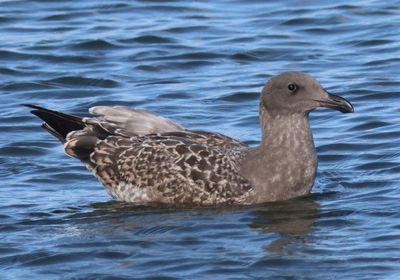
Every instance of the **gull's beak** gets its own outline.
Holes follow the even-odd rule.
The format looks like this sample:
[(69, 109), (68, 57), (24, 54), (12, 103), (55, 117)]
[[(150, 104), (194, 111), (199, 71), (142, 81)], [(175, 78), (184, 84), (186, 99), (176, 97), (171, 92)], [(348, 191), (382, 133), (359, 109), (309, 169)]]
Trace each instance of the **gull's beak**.
[(334, 109), (339, 111), (343, 113), (352, 113), (354, 112), (354, 108), (352, 104), (347, 100), (341, 97), (327, 92), (327, 97), (322, 99), (314, 100), (318, 102), (320, 107), (325, 107)]

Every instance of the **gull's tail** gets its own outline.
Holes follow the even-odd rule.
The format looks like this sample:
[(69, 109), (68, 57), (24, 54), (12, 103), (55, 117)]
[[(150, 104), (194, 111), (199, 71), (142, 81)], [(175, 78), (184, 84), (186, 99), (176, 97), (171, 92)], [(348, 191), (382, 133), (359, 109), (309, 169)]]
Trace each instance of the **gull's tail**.
[(50, 133), (57, 138), (64, 144), (66, 140), (67, 134), (73, 131), (82, 130), (85, 126), (82, 120), (82, 118), (47, 109), (39, 106), (28, 104), (22, 104), (22, 105), (33, 109), (35, 110), (31, 110), (31, 113), (37, 116), (44, 121), (41, 126)]

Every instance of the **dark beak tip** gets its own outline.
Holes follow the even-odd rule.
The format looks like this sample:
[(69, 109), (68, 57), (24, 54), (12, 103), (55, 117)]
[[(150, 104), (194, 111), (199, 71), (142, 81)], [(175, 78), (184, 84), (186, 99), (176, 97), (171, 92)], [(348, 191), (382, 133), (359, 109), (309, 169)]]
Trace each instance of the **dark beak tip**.
[(322, 102), (321, 106), (330, 108), (335, 109), (343, 113), (354, 113), (354, 108), (352, 104), (347, 100), (346, 99), (336, 95), (328, 93), (328, 99), (322, 101)]
[(345, 108), (341, 110), (339, 110), (343, 113), (354, 113), (355, 111), (354, 112), (354, 107), (352, 105), (348, 108)]

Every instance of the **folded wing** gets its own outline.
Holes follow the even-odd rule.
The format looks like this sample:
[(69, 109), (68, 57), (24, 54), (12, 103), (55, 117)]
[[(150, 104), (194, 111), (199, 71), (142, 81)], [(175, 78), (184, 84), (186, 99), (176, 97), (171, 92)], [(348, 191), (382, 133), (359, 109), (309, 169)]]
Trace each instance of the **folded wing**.
[(95, 116), (93, 117), (83, 118), (83, 122), (87, 125), (93, 128), (94, 131), (101, 132), (112, 135), (118, 135), (126, 137), (141, 136), (149, 134), (179, 131), (184, 131), (185, 129), (180, 125), (168, 119), (140, 109), (133, 109), (121, 106), (97, 106), (89, 109), (89, 112)]

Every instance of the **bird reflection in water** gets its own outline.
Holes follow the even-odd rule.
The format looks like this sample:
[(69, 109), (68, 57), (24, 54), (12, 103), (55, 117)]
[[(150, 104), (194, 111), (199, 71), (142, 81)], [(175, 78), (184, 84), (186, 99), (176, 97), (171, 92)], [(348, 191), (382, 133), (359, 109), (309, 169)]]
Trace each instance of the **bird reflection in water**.
[(171, 240), (185, 244), (185, 239), (189, 234), (192, 241), (200, 242), (211, 233), (207, 229), (218, 224), (218, 230), (212, 233), (224, 242), (230, 242), (232, 231), (241, 232), (244, 236), (243, 243), (246, 237), (240, 221), (246, 220), (249, 228), (256, 231), (265, 237), (264, 249), (270, 253), (277, 253), (289, 255), (293, 254), (292, 249), (307, 242), (307, 236), (312, 230), (313, 226), (320, 214), (320, 206), (311, 196), (280, 202), (269, 203), (244, 207), (232, 206), (208, 208), (186, 208), (172, 207), (165, 205), (137, 205), (112, 201), (101, 203), (96, 203), (82, 207), (79, 212), (68, 216), (70, 222), (85, 219), (85, 223), (73, 223), (78, 230), (85, 233), (95, 232), (96, 236), (100, 234), (107, 236), (118, 236), (129, 239), (142, 240), (143, 236), (151, 235), (158, 239), (160, 234), (162, 240)]
[(272, 253), (284, 252), (289, 255), (293, 254), (289, 247), (293, 244), (305, 243), (307, 234), (311, 231), (314, 224), (318, 216), (320, 205), (311, 198), (313, 197), (307, 197), (287, 201), (265, 204), (255, 211), (256, 215), (249, 227), (254, 229), (263, 234), (276, 234), (280, 236), (275, 240), (265, 246), (265, 250)]

